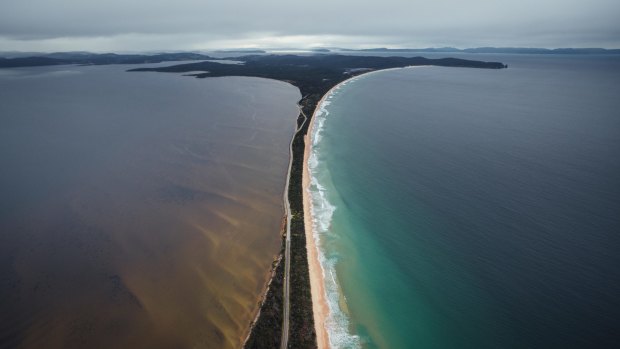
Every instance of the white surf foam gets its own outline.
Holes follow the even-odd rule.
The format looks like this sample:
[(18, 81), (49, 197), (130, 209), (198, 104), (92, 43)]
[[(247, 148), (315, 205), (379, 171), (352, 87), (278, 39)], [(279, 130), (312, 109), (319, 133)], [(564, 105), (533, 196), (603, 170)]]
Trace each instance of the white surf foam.
[(360, 336), (350, 333), (349, 328), (350, 322), (347, 315), (340, 306), (340, 300), (342, 295), (335, 268), (339, 257), (333, 253), (329, 255), (321, 243), (322, 237), (337, 237), (336, 233), (332, 229), (332, 219), (337, 207), (329, 201), (328, 194), (326, 187), (329, 176), (326, 168), (320, 166), (320, 154), (318, 148), (326, 119), (330, 114), (326, 108), (330, 105), (335, 91), (349, 82), (345, 82), (331, 92), (319, 106), (315, 116), (312, 138), (313, 146), (308, 162), (311, 183), (308, 190), (311, 196), (311, 206), (313, 221), (313, 236), (316, 241), (319, 261), (325, 280), (325, 292), (329, 310), (329, 314), (325, 324), (331, 348), (361, 348)]

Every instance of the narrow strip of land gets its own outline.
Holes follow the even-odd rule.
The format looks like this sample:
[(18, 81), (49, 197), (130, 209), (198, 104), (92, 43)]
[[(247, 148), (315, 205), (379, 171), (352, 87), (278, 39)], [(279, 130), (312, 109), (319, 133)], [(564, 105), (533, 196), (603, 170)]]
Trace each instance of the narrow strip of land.
[[(290, 277), (290, 228), (291, 216), (290, 203), (288, 197), (289, 181), (293, 157), (292, 150), (292, 144), (295, 136), (294, 135), (289, 146), (290, 155), (285, 188), (284, 196), (286, 219), (286, 232), (285, 245), (284, 260), (285, 264), (284, 271), (283, 304), (283, 312), (282, 333), (280, 349), (286, 349), (288, 344), (289, 326), (289, 321), (290, 303), (289, 299)], [(295, 135), (298, 131), (296, 129)]]
[(289, 322), (290, 302), (289, 298), (290, 292), (290, 248), (291, 236), (290, 231), (291, 213), (289, 197), (289, 187), (291, 171), (293, 160), (293, 143), (297, 134), (301, 131), (307, 120), (306, 116), (301, 105), (299, 105), (300, 115), (303, 116), (303, 120), (302, 124), (298, 126), (291, 140), (289, 148), (290, 154), (289, 163), (285, 188), (284, 195), (285, 208), (287, 220), (285, 247), (285, 267), (284, 271), (283, 320), (282, 328), (281, 349), (286, 349), (288, 345), (289, 327)]

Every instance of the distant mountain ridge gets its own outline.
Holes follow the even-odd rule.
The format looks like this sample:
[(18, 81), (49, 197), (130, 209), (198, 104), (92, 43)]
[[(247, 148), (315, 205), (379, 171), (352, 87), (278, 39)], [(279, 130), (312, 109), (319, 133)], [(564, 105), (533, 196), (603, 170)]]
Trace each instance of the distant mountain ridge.
[[(70, 52), (38, 53), (0, 52), (0, 68), (77, 64), (82, 65), (130, 64), (156, 63), (192, 60), (210, 60), (219, 59), (204, 54), (191, 52), (144, 54), (89, 53), (91, 52), (74, 51)], [(620, 49), (588, 48), (559, 48), (555, 49), (537, 48), (488, 47), (460, 49), (451, 47), (440, 47), (438, 48), (371, 48), (367, 49), (325, 48), (315, 48), (309, 51), (316, 53), (360, 52), (373, 53), (481, 53), (508, 54), (577, 54), (581, 55), (594, 54), (620, 54)], [(268, 51), (258, 50), (223, 50), (214, 52), (218, 53), (257, 54), (264, 54)]]
[[(314, 52), (316, 54), (307, 57), (291, 55), (266, 55), (260, 54), (248, 55), (244, 52), (238, 52), (232, 51), (232, 53), (241, 53), (246, 55), (223, 58), (216, 58), (203, 54), (187, 52), (183, 53), (138, 54), (122, 54), (108, 53), (98, 54), (86, 52), (60, 52), (23, 57), (5, 58), (0, 58), (0, 68), (28, 67), (39, 66), (68, 65), (72, 64), (83, 65), (131, 64), (155, 63), (194, 60), (199, 61), (222, 60), (239, 60), (247, 63), (259, 60), (273, 64), (298, 64), (300, 60), (305, 64), (319, 65), (348, 64), (349, 69), (357, 67), (360, 59), (369, 66), (361, 66), (367, 68), (375, 67), (374, 64), (385, 64), (385, 58), (377, 57), (356, 57), (336, 54), (324, 54), (325, 50), (321, 49)], [(447, 58), (435, 62), (441, 65), (479, 67), (483, 65), (488, 68), (488, 63)], [(398, 57), (393, 57), (390, 64), (407, 62), (412, 58)], [(425, 60), (421, 56), (416, 59)], [(211, 63), (219, 67), (219, 63)], [(504, 67), (499, 65), (495, 68)]]
[(620, 49), (588, 48), (558, 48), (554, 49), (538, 48), (501, 47), (485, 47), (461, 49), (450, 47), (443, 47), (439, 48), (381, 48), (359, 49), (340, 49), (343, 51), (368, 52), (404, 52), (455, 53), (461, 52), (464, 53), (496, 53), (519, 54), (620, 54)]
[(206, 55), (195, 53), (179, 53), (143, 54), (118, 54), (110, 53), (98, 54), (86, 52), (58, 52), (46, 54), (36, 54), (32, 56), (25, 57), (5, 58), (0, 57), (0, 68), (39, 66), (62, 65), (70, 64), (89, 65), (124, 64), (159, 63), (169, 61), (204, 60), (216, 59)]

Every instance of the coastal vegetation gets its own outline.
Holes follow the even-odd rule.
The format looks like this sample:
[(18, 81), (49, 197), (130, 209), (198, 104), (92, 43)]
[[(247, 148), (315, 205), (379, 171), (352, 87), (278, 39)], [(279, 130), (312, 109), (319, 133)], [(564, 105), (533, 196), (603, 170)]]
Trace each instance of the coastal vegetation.
[(90, 65), (130, 64), (159, 63), (169, 61), (177, 61), (200, 60), (215, 59), (208, 56), (196, 53), (167, 53), (151, 55), (137, 54), (116, 54), (112, 53), (96, 54), (85, 52), (58, 52), (60, 53), (40, 54), (35, 54), (31, 56), (10, 58), (0, 57), (0, 68), (28, 67), (33, 66), (42, 66), (65, 65), (69, 64)]
[(307, 257), (306, 240), (304, 221), (302, 175), (305, 143), (304, 136), (308, 132), (309, 122), (306, 122), (296, 135), (293, 141), (293, 157), (288, 195), (291, 208), (291, 293), (290, 298), (291, 302), (289, 348), (315, 348), (317, 344), (314, 323), (308, 261)]
[(275, 269), (267, 292), (261, 305), (260, 314), (256, 320), (251, 326), (251, 332), (244, 346), (248, 349), (275, 348), (280, 347), (283, 304), (284, 263), (283, 262), (284, 235), (283, 238), (280, 253), (280, 258), (275, 261)]

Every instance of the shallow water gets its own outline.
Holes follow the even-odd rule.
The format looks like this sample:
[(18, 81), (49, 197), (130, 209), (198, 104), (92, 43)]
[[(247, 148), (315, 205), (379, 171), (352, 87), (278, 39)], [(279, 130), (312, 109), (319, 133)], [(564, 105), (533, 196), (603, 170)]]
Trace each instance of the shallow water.
[(238, 347), (254, 313), (272, 261), (280, 246), (279, 232), (283, 213), (282, 196), (288, 160), (288, 145), (295, 126), (299, 91), (287, 83), (257, 78), (230, 78), (196, 79), (173, 74), (124, 72), (136, 66), (108, 66), (86, 67), (66, 66), (0, 70), (0, 278), (0, 347), (49, 348), (184, 348), (206, 346), (226, 348)]
[(322, 249), (332, 316), (328, 324), (333, 345), (345, 348), (516, 348), (613, 347), (620, 317), (619, 229), (620, 225), (620, 115), (620, 60), (616, 57), (503, 55), (487, 59), (508, 63), (510, 69), (496, 70), (426, 67), (379, 72), (360, 77), (335, 92), (317, 121), (313, 162), (315, 218)]

